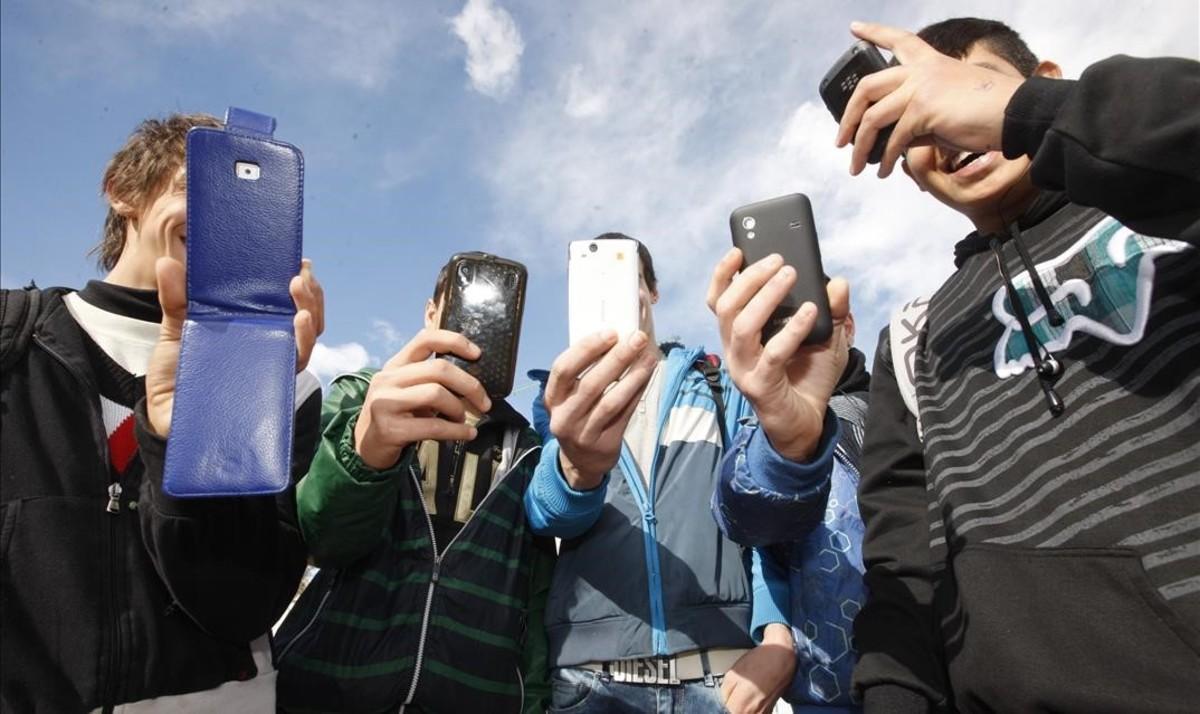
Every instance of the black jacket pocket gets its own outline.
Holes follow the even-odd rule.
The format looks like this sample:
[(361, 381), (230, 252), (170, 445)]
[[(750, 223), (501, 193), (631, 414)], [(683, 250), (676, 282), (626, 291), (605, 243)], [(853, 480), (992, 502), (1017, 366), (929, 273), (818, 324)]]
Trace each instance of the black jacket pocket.
[(1200, 705), (1200, 641), (1194, 623), (1185, 622), (1151, 586), (1136, 552), (1123, 549), (1034, 549), (978, 545), (966, 547), (952, 561), (959, 593), (955, 611), (947, 618), (946, 653), (957, 707), (965, 712), (1195, 712)]

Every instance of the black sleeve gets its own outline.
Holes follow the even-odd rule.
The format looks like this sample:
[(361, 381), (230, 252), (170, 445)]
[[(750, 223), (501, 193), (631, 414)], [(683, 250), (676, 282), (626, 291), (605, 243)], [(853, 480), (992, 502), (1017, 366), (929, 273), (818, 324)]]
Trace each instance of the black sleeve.
[(1178, 58), (1141, 59), (1119, 55), (1090, 66), (1077, 81), (1032, 77), (1013, 96), (1006, 110), (1002, 138), (1004, 155), (1011, 159), (1025, 154), (1033, 158), (1031, 178), (1040, 187), (1065, 191), (1072, 203), (1099, 208), (1133, 229), (1147, 235), (1200, 243), (1200, 62)]
[(892, 362), (887, 327), (881, 334), (872, 373), (858, 504), (866, 527), (863, 546), (867, 600), (855, 622), (854, 630), (860, 658), (853, 676), (853, 687), (863, 698), (867, 712), (926, 712), (945, 703), (944, 668), (935, 612), (934, 581), (943, 566), (931, 549), (923, 448), (917, 434), (916, 421), (901, 398)]
[(141, 487), (139, 514), (143, 539), (160, 577), (181, 609), (203, 630), (221, 639), (244, 644), (266, 633), (290, 603), (305, 568), (306, 553), (297, 522), (294, 486), (309, 468), (319, 434), (321, 397), (319, 389), (295, 413), (291, 486), (282, 493), (271, 496), (177, 499), (161, 491), (166, 441), (149, 430), (144, 399), (136, 406), (137, 438), (145, 472)]

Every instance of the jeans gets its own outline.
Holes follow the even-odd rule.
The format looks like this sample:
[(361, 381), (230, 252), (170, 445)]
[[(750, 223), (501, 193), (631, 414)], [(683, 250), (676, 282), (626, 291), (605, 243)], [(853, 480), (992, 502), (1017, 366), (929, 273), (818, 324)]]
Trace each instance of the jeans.
[(578, 668), (558, 668), (551, 675), (552, 697), (549, 714), (724, 714), (726, 710), (721, 701), (721, 676), (714, 677), (714, 686), (708, 686), (701, 680), (689, 681), (676, 685), (657, 685), (621, 683), (602, 673)]

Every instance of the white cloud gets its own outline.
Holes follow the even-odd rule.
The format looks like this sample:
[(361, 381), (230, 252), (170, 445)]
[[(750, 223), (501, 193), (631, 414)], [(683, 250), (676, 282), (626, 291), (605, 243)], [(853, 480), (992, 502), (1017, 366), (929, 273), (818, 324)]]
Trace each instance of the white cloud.
[[(493, 192), (497, 251), (532, 261), (561, 253), (562, 243), (617, 229), (645, 240), (653, 252), (664, 296), (655, 319), (662, 332), (717, 348), (715, 328), (702, 300), (713, 264), (729, 245), (727, 214), (740, 204), (801, 191), (813, 199), (827, 272), (850, 277), (863, 347), (869, 351), (893, 307), (935, 288), (952, 271), (952, 245), (971, 228), (965, 219), (920, 193), (899, 171), (888, 181), (848, 176), (849, 152), (833, 148), (835, 125), (815, 93), (825, 67), (853, 41), (847, 29), (851, 16), (817, 19), (809, 6), (800, 4), (754, 5), (696, 0), (682, 14), (677, 3), (648, 1), (612, 10), (611, 4), (573, 5), (572, 12), (546, 20), (546, 41), (515, 114), (479, 165)], [(1196, 5), (1121, 2), (1057, 4), (1028, 1), (1001, 8), (980, 1), (954, 7), (955, 14), (999, 17), (1023, 32), (1035, 50), (1060, 61), (1072, 77), (1088, 64), (1120, 50), (1134, 54), (1196, 54)], [(947, 10), (912, 2), (888, 4), (882, 20), (913, 28), (944, 18)]]
[(510, 13), (488, 0), (467, 0), (461, 12), (451, 20), (454, 34), (467, 46), (466, 70), (473, 88), (482, 94), (495, 98), (503, 98), (514, 86), (520, 70), (520, 60), (524, 50), (524, 44), (519, 30)]
[(371, 356), (366, 348), (361, 343), (351, 342), (332, 346), (319, 342), (314, 347), (307, 369), (317, 376), (323, 384), (329, 384), (333, 378), (343, 373), (352, 372), (377, 363), (376, 359)]
[(387, 320), (379, 318), (375, 318), (371, 320), (371, 331), (372, 339), (379, 343), (389, 354), (396, 352), (405, 342), (404, 336), (395, 326), (395, 325)]

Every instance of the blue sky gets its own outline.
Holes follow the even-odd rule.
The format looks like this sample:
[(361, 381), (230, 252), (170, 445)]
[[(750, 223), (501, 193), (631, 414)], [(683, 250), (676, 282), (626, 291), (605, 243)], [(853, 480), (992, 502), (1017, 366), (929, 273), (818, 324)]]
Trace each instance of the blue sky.
[[(950, 246), (970, 228), (963, 219), (918, 193), (900, 174), (888, 181), (847, 176), (848, 155), (832, 148), (834, 125), (816, 95), (816, 82), (851, 40), (846, 26), (854, 19), (874, 19), (914, 29), (952, 14), (997, 17), (1017, 27), (1039, 56), (1056, 60), (1072, 78), (1089, 64), (1117, 52), (1143, 56), (1200, 54), (1200, 22), (1196, 0), (1141, 2), (721, 2), (553, 3), (505, 0), (331, 3), (305, 0), (217, 0), (201, 3), (62, 0), (55, 2), (5, 1), (0, 7), (0, 284), (81, 285), (98, 273), (87, 252), (98, 237), (105, 210), (97, 187), (105, 163), (140, 119), (173, 111), (222, 112), (233, 104), (277, 116), (277, 136), (302, 148), (306, 161), (305, 249), (327, 290), (327, 328), (313, 365), (322, 376), (387, 358), (420, 327), (421, 310), (439, 266), (455, 251), (482, 249), (526, 262), (531, 276), (521, 348), (521, 370), (549, 364), (566, 343), (565, 245), (604, 231), (619, 230), (643, 239), (655, 254), (663, 298), (656, 316), (661, 339), (674, 336), (716, 348), (715, 330), (702, 298), (711, 266), (729, 244), (727, 213), (743, 203), (797, 191), (812, 196), (827, 270), (851, 279), (862, 347), (869, 352), (892, 307), (936, 287), (952, 268)], [(527, 389), (512, 399), (524, 411), (531, 394)]]

